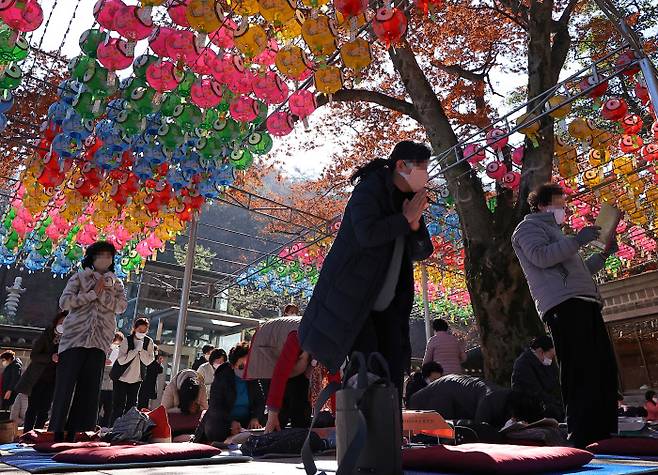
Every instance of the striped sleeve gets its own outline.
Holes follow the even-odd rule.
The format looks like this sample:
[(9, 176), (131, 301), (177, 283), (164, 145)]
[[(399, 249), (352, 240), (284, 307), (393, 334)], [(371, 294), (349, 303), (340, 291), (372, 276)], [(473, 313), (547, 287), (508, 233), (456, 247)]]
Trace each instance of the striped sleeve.
[(101, 293), (99, 300), (100, 304), (115, 314), (121, 314), (127, 309), (127, 301), (123, 284), (118, 278), (112, 289), (107, 289)]
[(70, 278), (60, 298), (59, 303), (61, 309), (71, 311), (81, 307), (97, 299), (96, 293), (93, 289), (88, 292), (80, 292), (80, 281), (79, 274), (76, 274)]

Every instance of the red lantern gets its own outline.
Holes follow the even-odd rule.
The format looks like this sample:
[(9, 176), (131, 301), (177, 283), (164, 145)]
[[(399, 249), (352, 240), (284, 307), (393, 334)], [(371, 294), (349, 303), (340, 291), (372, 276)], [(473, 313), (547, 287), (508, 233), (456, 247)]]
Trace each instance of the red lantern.
[(642, 119), (638, 115), (632, 114), (624, 116), (621, 122), (622, 127), (625, 133), (631, 135), (639, 133), (642, 129), (643, 125)]
[(646, 162), (658, 161), (658, 144), (650, 143), (643, 146), (640, 150), (640, 154), (643, 160), (648, 161)]
[(645, 83), (641, 81), (637, 81), (634, 87), (634, 91), (637, 98), (643, 104), (648, 103), (650, 98), (648, 90)]
[(620, 138), (619, 143), (619, 147), (623, 153), (633, 153), (639, 150), (643, 145), (643, 141), (641, 137), (634, 135), (625, 134)]
[(654, 121), (651, 127), (652, 134), (654, 139), (658, 140), (658, 120), (657, 120), (655, 121)]
[(637, 56), (634, 51), (628, 50), (620, 55), (615, 63), (615, 66), (617, 70), (622, 72), (625, 76), (631, 77), (635, 75), (640, 69), (638, 62), (639, 58)]
[(407, 28), (407, 19), (404, 13), (397, 8), (387, 8), (385, 7), (378, 10), (375, 18), (372, 23), (373, 30), (378, 39), (384, 42), (387, 48), (401, 40), (405, 33)]
[(464, 149), (463, 156), (470, 164), (474, 165), (480, 162), (485, 159), (486, 155), (485, 156), (485, 151), (482, 147), (475, 144), (468, 144)]
[(368, 5), (367, 0), (334, 0), (334, 8), (346, 18), (357, 17), (363, 13), (366, 9)]
[(507, 145), (508, 141), (507, 131), (499, 128), (495, 128), (486, 133), (486, 139), (487, 145), (491, 147), (494, 151), (500, 151)]
[(589, 76), (583, 79), (579, 84), (580, 92), (584, 92), (592, 88), (587, 94), (591, 98), (598, 98), (603, 96), (607, 92), (608, 86), (608, 80), (599, 83), (595, 81), (593, 76)]
[(508, 171), (506, 166), (503, 162), (499, 161), (493, 161), (486, 165), (486, 172), (489, 177), (493, 179), (498, 180), (502, 179)]
[(604, 104), (601, 112), (602, 118), (613, 121), (619, 121), (626, 115), (628, 111), (628, 107), (626, 103), (623, 99), (614, 97), (607, 100)]
[(510, 189), (515, 190), (519, 188), (521, 181), (521, 174), (517, 172), (512, 171), (505, 174), (502, 179), (502, 186)]
[(512, 153), (512, 162), (517, 165), (520, 166), (522, 165), (525, 153), (525, 147), (523, 146), (518, 146)]

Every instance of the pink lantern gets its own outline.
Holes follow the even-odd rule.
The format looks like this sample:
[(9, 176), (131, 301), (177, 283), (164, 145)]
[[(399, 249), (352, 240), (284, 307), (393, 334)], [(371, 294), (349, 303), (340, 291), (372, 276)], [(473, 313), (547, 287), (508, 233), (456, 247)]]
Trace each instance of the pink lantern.
[(20, 217), (16, 216), (12, 221), (12, 226), (13, 228), (21, 238), (25, 236), (25, 235), (28, 231), (28, 227), (24, 220), (23, 221)]
[(161, 239), (156, 236), (153, 232), (146, 240), (147, 243), (149, 247), (153, 250), (159, 249), (163, 249), (165, 244), (164, 243)]
[(166, 47), (167, 52), (167, 56), (171, 58), (175, 61), (184, 61), (189, 57), (194, 57), (195, 53), (195, 37), (193, 32), (188, 30), (175, 30), (168, 39)]
[(256, 76), (252, 84), (253, 91), (257, 97), (269, 104), (278, 104), (283, 102), (289, 94), (289, 90), (287, 85), (277, 74), (272, 71), (269, 71), (263, 75)]
[(52, 240), (56, 240), (60, 239), (63, 235), (59, 230), (57, 226), (53, 224), (50, 224), (46, 229), (45, 233), (48, 238)]
[(264, 51), (258, 55), (253, 59), (253, 62), (262, 66), (270, 66), (275, 64), (276, 55), (279, 49), (278, 43), (275, 38), (270, 38)]
[(181, 1), (171, 2), (171, 4), (168, 8), (168, 14), (174, 23), (179, 26), (186, 28), (190, 27), (190, 23), (187, 19), (186, 13), (187, 7), (189, 0), (179, 0)]
[(486, 169), (486, 174), (491, 178), (497, 180), (501, 180), (505, 175), (508, 171), (506, 166), (503, 162), (499, 161), (492, 161), (487, 164)]
[(229, 108), (231, 116), (237, 121), (242, 122), (252, 122), (257, 116), (259, 111), (255, 100), (247, 96), (237, 96), (231, 103)]
[(627, 223), (623, 220), (619, 222), (616, 228), (616, 234), (620, 234), (624, 232), (627, 228)]
[(514, 149), (512, 153), (512, 162), (520, 167), (523, 163), (523, 161), (525, 153), (525, 148), (523, 145)]
[(521, 181), (521, 174), (517, 172), (511, 171), (505, 174), (502, 179), (502, 186), (503, 186), (512, 190), (515, 190), (519, 188)]
[(209, 35), (210, 41), (214, 44), (223, 49), (228, 49), (234, 47), (234, 33), (237, 28), (237, 24), (232, 20), (227, 18), (222, 26), (215, 32)]
[(583, 201), (579, 200), (574, 200), (574, 202), (573, 203), (576, 209), (577, 214), (584, 217), (585, 216), (589, 215), (591, 212), (591, 206), (587, 203)]
[(170, 61), (158, 61), (149, 65), (146, 72), (146, 76), (148, 84), (159, 93), (161, 93), (175, 89), (182, 80), (183, 76), (181, 72), (176, 70), (174, 63)]
[(167, 44), (171, 36), (175, 32), (172, 28), (161, 26), (154, 29), (149, 39), (149, 46), (157, 56), (164, 57), (168, 56), (167, 48)]
[(619, 249), (617, 253), (617, 256), (625, 260), (630, 261), (635, 257), (636, 252), (634, 248), (628, 245), (624, 244), (620, 244)]
[(652, 135), (655, 140), (658, 140), (658, 120), (657, 120), (653, 122), (651, 127)]
[(314, 94), (305, 89), (301, 89), (290, 95), (288, 104), (291, 112), (302, 119), (306, 118), (317, 109), (317, 103)]
[(149, 247), (146, 241), (141, 241), (136, 245), (135, 250), (142, 258), (146, 258), (150, 257), (153, 253), (153, 252)]
[(235, 74), (239, 74), (243, 73), (245, 69), (241, 58), (237, 55), (227, 54), (219, 58), (214, 62), (212, 74), (215, 79), (221, 83), (227, 84), (230, 77)]
[(486, 135), (486, 142), (493, 150), (498, 151), (502, 150), (506, 146), (508, 142), (507, 132), (503, 129), (497, 128), (492, 128)]
[(43, 23), (43, 12), (41, 7), (36, 0), (28, 0), (23, 2), (15, 2), (11, 7), (0, 10), (0, 17), (11, 29), (23, 32), (30, 32), (36, 30)]
[(201, 108), (209, 109), (215, 107), (221, 103), (222, 99), (222, 88), (218, 82), (211, 78), (205, 78), (196, 81), (191, 88), (191, 101)]
[(587, 223), (586, 219), (581, 216), (575, 215), (575, 214), (570, 217), (569, 221), (570, 227), (576, 231), (580, 230), (587, 225)]
[(106, 68), (111, 71), (123, 70), (131, 66), (134, 58), (134, 53), (135, 43), (129, 42), (125, 40), (116, 38), (112, 38), (108, 41), (99, 43), (97, 50), (98, 61)]
[(638, 226), (634, 226), (629, 229), (628, 234), (630, 238), (633, 242), (637, 244), (638, 240), (640, 240), (646, 236), (645, 231), (644, 229)]
[(655, 251), (657, 246), (655, 240), (650, 238), (645, 238), (642, 243), (641, 248), (643, 251), (647, 252), (651, 252)]
[(128, 6), (123, 6), (119, 9), (119, 13), (115, 16), (114, 25), (114, 30), (129, 40), (136, 41), (145, 39), (149, 37), (153, 30), (153, 22), (150, 14), (150, 10), (130, 5)]
[(187, 56), (187, 65), (191, 68), (194, 73), (201, 75), (212, 75), (216, 61), (218, 61), (218, 56), (213, 50), (208, 47), (206, 47), (197, 55), (194, 61), (189, 61), (193, 58)]
[(271, 135), (280, 137), (285, 136), (291, 133), (294, 127), (294, 123), (293, 119), (291, 115), (285, 112), (274, 112), (276, 113), (271, 114), (267, 120), (267, 128)]
[(93, 14), (97, 22), (104, 28), (111, 31), (114, 31), (114, 22), (118, 15), (126, 6), (122, 0), (98, 0), (95, 5), (93, 10)]
[(227, 86), (231, 92), (237, 95), (248, 94), (252, 91), (252, 85), (255, 78), (254, 74), (250, 71), (245, 70), (240, 73), (236, 73), (229, 75), (225, 76), (225, 80)]
[(485, 151), (483, 148), (476, 144), (470, 143), (465, 146), (463, 154), (464, 158), (472, 165), (474, 165), (480, 162), (486, 158)]
[(98, 237), (98, 231), (93, 224), (87, 224), (82, 227), (82, 230), (78, 233), (76, 237), (76, 241), (80, 244), (86, 246), (90, 245), (97, 241)]

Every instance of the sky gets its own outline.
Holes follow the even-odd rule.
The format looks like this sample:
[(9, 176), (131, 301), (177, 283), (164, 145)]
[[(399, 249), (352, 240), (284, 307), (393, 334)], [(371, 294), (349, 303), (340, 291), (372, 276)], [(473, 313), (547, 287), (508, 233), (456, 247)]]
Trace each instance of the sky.
[[(270, 156), (282, 158), (284, 171), (289, 177), (299, 179), (317, 177), (332, 158), (332, 154), (341, 152), (336, 139), (321, 133), (322, 125), (331, 119), (330, 110), (321, 108), (310, 117), (308, 129), (298, 123), (291, 135), (284, 138), (276, 138)], [(94, 24), (93, 9), (96, 0), (40, 0), (44, 13), (44, 24), (33, 33), (29, 41), (32, 47), (40, 46), (46, 50), (57, 50), (61, 47), (62, 53), (68, 57), (77, 56), (80, 52), (78, 41), (81, 34)], [(498, 75), (492, 77), (496, 90), (504, 95), (523, 84), (523, 75)], [(147, 39), (138, 44), (135, 54), (139, 55), (146, 49)], [(309, 139), (314, 139), (315, 146), (308, 148)], [(129, 4), (137, 4), (137, 0), (123, 0)], [(345, 133), (351, 133), (354, 139), (356, 134), (350, 130)]]

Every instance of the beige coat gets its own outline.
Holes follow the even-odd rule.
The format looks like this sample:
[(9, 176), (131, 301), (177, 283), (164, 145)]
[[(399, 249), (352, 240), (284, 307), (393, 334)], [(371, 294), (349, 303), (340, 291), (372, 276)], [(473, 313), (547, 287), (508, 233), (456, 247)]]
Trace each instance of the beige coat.
[[(113, 273), (109, 272), (102, 275), (90, 269), (82, 269), (70, 278), (60, 298), (59, 302), (61, 309), (70, 312), (64, 321), (64, 329), (57, 352), (61, 353), (71, 348), (98, 348), (107, 354), (114, 337), (116, 329), (116, 316), (124, 312), (128, 306), (123, 284)], [(100, 295), (96, 295), (95, 288), (96, 284), (100, 278), (104, 279), (105, 288)]]
[(287, 317), (282, 317), (266, 321), (257, 331), (254, 336), (251, 343), (246, 367), (244, 375), (245, 379), (271, 379), (273, 372), (286, 340), (291, 332), (298, 330), (301, 319), (300, 316), (291, 316)]
[[(186, 369), (179, 372), (169, 383), (164, 390), (161, 403), (169, 413), (181, 413), (179, 406), (180, 402), (178, 391), (185, 380), (192, 377), (196, 378), (198, 377), (197, 372), (191, 369)], [(208, 397), (204, 384), (200, 382), (200, 387), (197, 401), (202, 411), (208, 409)]]

